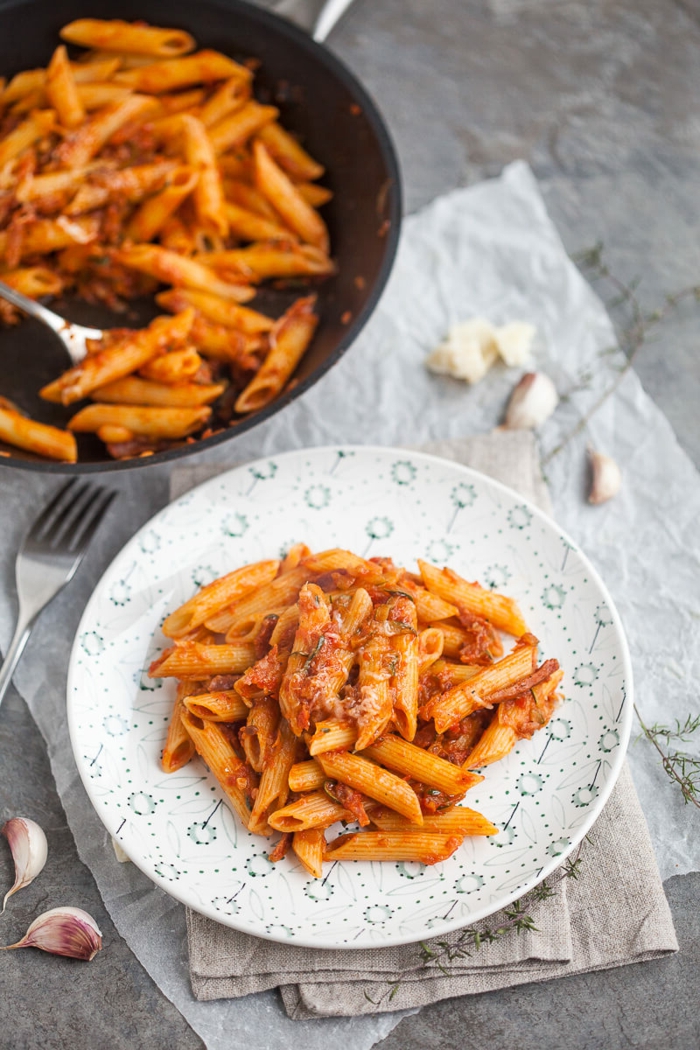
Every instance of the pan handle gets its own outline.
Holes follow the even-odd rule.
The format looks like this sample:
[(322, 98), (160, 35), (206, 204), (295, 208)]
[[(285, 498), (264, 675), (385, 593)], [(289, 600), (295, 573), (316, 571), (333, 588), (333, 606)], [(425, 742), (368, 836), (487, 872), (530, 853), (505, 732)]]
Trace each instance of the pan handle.
[(326, 0), (312, 31), (312, 36), (314, 40), (320, 43), (324, 42), (329, 34), (348, 8), (352, 4), (353, 0)]
[(314, 40), (320, 43), (325, 41), (331, 31), (351, 4), (353, 0), (325, 0), (320, 5), (320, 11), (318, 0), (277, 0), (271, 7), (276, 13), (290, 19), (310, 32)]

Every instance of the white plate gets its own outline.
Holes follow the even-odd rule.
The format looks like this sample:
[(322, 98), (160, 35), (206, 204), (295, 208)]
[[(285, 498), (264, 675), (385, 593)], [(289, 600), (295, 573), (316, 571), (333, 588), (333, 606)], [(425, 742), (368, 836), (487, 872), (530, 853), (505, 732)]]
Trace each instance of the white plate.
[[(606, 589), (589, 562), (551, 520), (512, 491), (482, 475), (445, 460), (396, 449), (344, 446), (291, 452), (235, 469), (204, 483), (161, 511), (124, 547), (103, 576), (82, 618), (72, 653), (68, 689), (68, 717), (75, 756), (85, 787), (104, 824), (130, 857), (154, 882), (191, 908), (233, 928), (274, 940), (316, 947), (368, 947), (412, 942), (463, 927), (509, 904), (547, 876), (580, 841), (600, 813), (621, 768), (632, 722), (631, 663), (620, 622)], [(174, 681), (151, 681), (144, 670), (167, 643), (159, 630), (164, 618), (199, 586), (246, 562), (276, 556), (300, 540), (317, 550), (340, 545), (365, 556), (391, 555), (396, 563), (413, 568), (419, 556), (515, 596), (546, 657), (557, 657), (564, 669), (564, 700), (548, 726), (485, 772), (485, 781), (469, 792), (468, 803), (503, 829), (497, 837), (467, 839), (453, 857), (439, 865), (350, 862), (327, 865), (324, 880), (314, 880), (290, 857), (273, 866), (267, 859), (268, 840), (248, 834), (231, 814), (215, 781), (198, 758), (173, 776), (164, 775), (158, 762), (174, 698)]]

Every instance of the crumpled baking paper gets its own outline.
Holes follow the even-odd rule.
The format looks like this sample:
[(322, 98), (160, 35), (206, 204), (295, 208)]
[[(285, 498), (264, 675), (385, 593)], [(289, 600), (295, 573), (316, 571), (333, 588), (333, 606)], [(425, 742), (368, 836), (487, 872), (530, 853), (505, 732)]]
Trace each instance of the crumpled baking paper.
[[(646, 720), (669, 722), (697, 708), (699, 666), (700, 562), (696, 537), (700, 511), (700, 476), (678, 445), (668, 422), (629, 371), (589, 425), (550, 460), (550, 455), (620, 373), (624, 360), (602, 304), (567, 257), (528, 166), (517, 161), (497, 179), (448, 194), (406, 220), (396, 265), (380, 306), (354, 347), (309, 393), (262, 426), (197, 461), (231, 463), (296, 447), (342, 442), (403, 445), (485, 431), (500, 423), (507, 398), (522, 372), (496, 365), (476, 387), (426, 372), (423, 360), (454, 322), (481, 315), (499, 324), (514, 320), (530, 321), (538, 328), (533, 360), (567, 397), (541, 431), (541, 444), (557, 520), (585, 550), (606, 581), (625, 624), (633, 659), (637, 701)], [(74, 581), (42, 616), (14, 678), (48, 744), (52, 768), (82, 858), (92, 870), (115, 924), (156, 982), (212, 1050), (229, 1048), (232, 1033), (247, 1050), (284, 1050), (291, 1044), (319, 1050), (331, 1041), (351, 1050), (366, 1050), (386, 1036), (403, 1015), (296, 1022), (287, 1019), (274, 992), (234, 1002), (197, 1003), (191, 997), (187, 968), (184, 908), (153, 886), (132, 864), (117, 864), (107, 836), (84, 792), (73, 761), (65, 716), (65, 684), (70, 648), (82, 609), (101, 572), (132, 533), (168, 499), (168, 469), (149, 467), (106, 479), (121, 494)], [(651, 745), (639, 740), (631, 746), (630, 761), (663, 877), (700, 868), (700, 815), (669, 782)], [(15, 617), (13, 561), (21, 536), (57, 483), (52, 479), (6, 468), (0, 476), (0, 580), (0, 646), (7, 648)], [(612, 502), (596, 508), (586, 505), (586, 447), (589, 443), (617, 459), (625, 477), (621, 493)]]

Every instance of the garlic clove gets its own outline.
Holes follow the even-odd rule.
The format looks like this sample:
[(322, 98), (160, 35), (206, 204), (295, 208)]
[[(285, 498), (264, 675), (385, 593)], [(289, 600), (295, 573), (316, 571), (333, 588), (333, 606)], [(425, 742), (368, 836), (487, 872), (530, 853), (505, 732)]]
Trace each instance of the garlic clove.
[(592, 478), (588, 501), (595, 505), (603, 503), (614, 497), (621, 487), (622, 477), (620, 469), (614, 459), (589, 447), (589, 454), (592, 472)]
[(523, 376), (513, 391), (507, 408), (504, 426), (508, 429), (534, 429), (543, 423), (556, 409), (559, 399), (556, 389), (552, 381), (546, 374), (539, 372), (530, 372)]
[(32, 922), (23, 938), (15, 944), (1, 947), (0, 950), (10, 950), (18, 948), (35, 947), (49, 953), (90, 961), (102, 947), (102, 935), (94, 919), (84, 910), (74, 907), (58, 907), (44, 912)]
[(2, 913), (5, 909), (8, 898), (20, 889), (30, 884), (43, 868), (46, 862), (48, 849), (46, 837), (41, 827), (30, 818), (12, 818), (5, 823), (1, 831), (8, 841), (15, 867), (15, 882), (3, 899)]

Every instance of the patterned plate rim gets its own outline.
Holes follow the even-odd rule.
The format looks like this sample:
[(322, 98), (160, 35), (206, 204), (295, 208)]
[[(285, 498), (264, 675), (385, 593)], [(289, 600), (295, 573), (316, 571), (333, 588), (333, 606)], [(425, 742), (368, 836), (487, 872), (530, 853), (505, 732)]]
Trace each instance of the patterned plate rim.
[[(358, 950), (415, 943), (447, 934), (484, 919), (507, 907), (530, 892), (564, 863), (589, 832), (605, 806), (619, 777), (626, 755), (632, 728), (634, 691), (631, 659), (628, 644), (620, 616), (605, 583), (579, 545), (547, 514), (520, 493), (488, 475), (450, 459), (411, 449), (391, 446), (342, 444), (295, 449), (260, 457), (223, 471), (205, 480), (159, 510), (125, 543), (106, 568), (95, 587), (81, 618), (71, 650), (67, 683), (67, 711), (69, 734), (74, 757), (84, 788), (99, 818), (111, 836), (117, 833), (117, 824), (99, 803), (84, 757), (79, 753), (77, 716), (72, 700), (77, 670), (78, 640), (91, 620), (103, 586), (114, 565), (141, 536), (156, 524), (161, 516), (172, 512), (182, 500), (191, 500), (192, 494), (243, 470), (249, 470), (270, 459), (272, 455), (278, 464), (303, 455), (321, 458), (329, 453), (399, 455), (451, 470), (462, 477), (471, 478), (502, 493), (527, 508), (537, 520), (575, 551), (610, 611), (627, 687), (620, 715), (621, 739), (607, 777), (581, 824), (574, 832), (568, 845), (539, 869), (537, 873), (497, 899), (454, 920), (445, 920), (421, 931), (404, 935), (390, 933), (379, 945), (376, 941), (359, 939), (351, 945), (335, 941), (320, 944), (317, 936), (294, 936), (294, 945), (325, 950)], [(194, 902), (188, 895), (186, 886), (179, 891), (137, 855), (132, 857), (127, 844), (120, 843), (130, 860), (158, 887), (187, 907), (221, 924), (249, 935), (288, 945), (290, 941), (280, 934), (259, 930), (254, 933), (247, 927), (235, 921), (235, 916), (223, 916)]]

